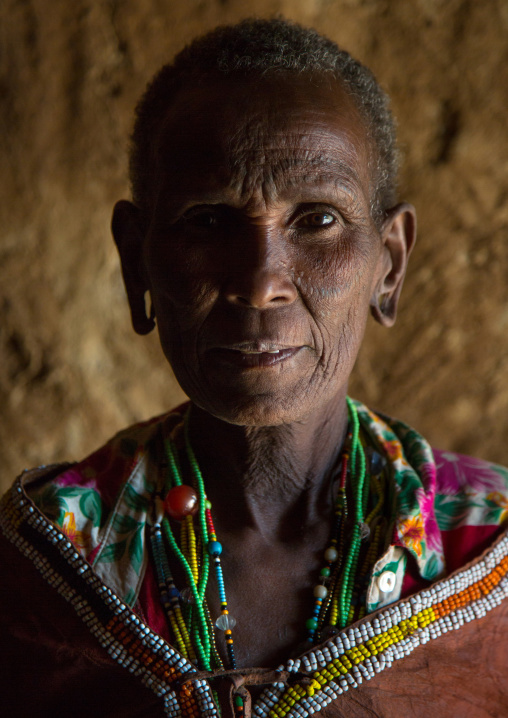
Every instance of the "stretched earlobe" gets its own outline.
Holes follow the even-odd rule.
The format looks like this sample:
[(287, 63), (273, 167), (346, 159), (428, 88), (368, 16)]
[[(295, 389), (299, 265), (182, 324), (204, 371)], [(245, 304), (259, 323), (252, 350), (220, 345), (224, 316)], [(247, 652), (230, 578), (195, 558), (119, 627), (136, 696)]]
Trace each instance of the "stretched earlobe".
[(144, 269), (143, 254), (143, 241), (144, 237), (141, 227), (138, 208), (126, 200), (121, 200), (115, 204), (112, 220), (112, 233), (120, 256), (123, 278), (131, 313), (131, 321), (135, 332), (140, 335), (146, 335), (155, 328), (155, 314), (152, 303), (148, 316), (146, 311), (145, 294), (150, 290)]
[(136, 333), (140, 335), (146, 335), (152, 331), (156, 326), (155, 317), (155, 312), (152, 301), (149, 314), (146, 313), (146, 307), (145, 294), (141, 297), (136, 297), (133, 302), (129, 296), (129, 301), (131, 312), (131, 319), (133, 327)]
[(376, 321), (384, 326), (393, 326), (396, 318), (398, 301), (398, 296), (394, 297), (387, 293), (376, 295), (372, 299), (370, 305), (371, 314)]
[(380, 257), (380, 261), (377, 285), (370, 303), (371, 313), (375, 320), (384, 326), (391, 327), (395, 323), (399, 299), (407, 267), (408, 260), (416, 238), (416, 215), (413, 205), (402, 203), (387, 211), (381, 231), (381, 236), (383, 244), (383, 251)]

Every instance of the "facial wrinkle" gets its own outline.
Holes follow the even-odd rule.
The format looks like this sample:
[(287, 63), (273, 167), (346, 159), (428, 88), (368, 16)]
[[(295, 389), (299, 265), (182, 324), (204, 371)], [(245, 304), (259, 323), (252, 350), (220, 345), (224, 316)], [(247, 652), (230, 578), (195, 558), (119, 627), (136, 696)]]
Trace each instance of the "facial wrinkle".
[[(353, 278), (348, 266), (350, 264), (347, 257), (343, 257), (344, 248), (341, 248), (338, 256), (329, 258), (324, 261), (320, 256), (314, 259), (312, 270), (301, 271), (296, 274), (295, 278), (295, 282), (302, 296), (312, 298), (314, 294), (318, 294), (331, 300), (347, 293), (350, 289)], [(341, 273), (341, 284), (320, 282), (320, 285), (315, 284), (317, 280), (316, 273), (325, 277), (336, 274), (330, 272), (330, 267), (335, 266), (343, 265), (347, 270)], [(329, 312), (323, 312), (321, 307), (320, 316), (326, 316)], [(306, 276), (311, 275), (315, 278), (311, 281)]]
[(279, 152), (267, 153), (263, 148), (236, 155), (228, 161), (227, 172), (230, 176), (228, 185), (239, 198), (242, 204), (247, 203), (250, 197), (258, 192), (266, 205), (280, 201), (296, 189), (303, 198), (308, 194), (308, 199), (339, 200), (346, 203), (348, 211), (355, 215), (359, 215), (362, 204), (357, 193), (362, 191), (357, 175), (346, 163), (320, 155), (307, 162), (304, 157), (283, 155)]
[[(381, 244), (370, 217), (369, 170), (366, 140), (353, 109), (340, 87), (332, 95), (316, 91), (316, 98), (299, 78), (292, 87), (277, 83), (268, 103), (261, 103), (253, 89), (240, 86), (221, 95), (222, 114), (215, 121), (207, 109), (217, 95), (204, 87), (200, 97), (192, 97), (193, 115), (173, 113), (174, 123), (168, 128), (165, 157), (166, 177), (153, 228), (152, 273), (158, 300), (161, 340), (183, 388), (203, 410), (230, 424), (273, 427), (302, 420), (314, 426), (320, 406), (328, 406), (330, 397), (343, 395), (371, 298), (374, 273), (380, 274), (378, 258)], [(292, 358), (263, 370), (243, 365), (223, 350), (230, 344), (257, 340), (278, 341), (300, 347)], [(286, 299), (258, 309), (236, 300), (257, 283), (273, 279), (293, 286)], [(315, 213), (335, 216), (323, 229), (311, 215)], [(218, 221), (210, 229), (198, 220), (209, 212)], [(173, 322), (163, 321), (165, 311), (172, 313)], [(175, 324), (185, 324), (185, 337)], [(361, 326), (350, 326), (354, 316)]]
[(266, 128), (267, 122), (255, 117), (244, 121), (234, 134), (223, 149), (228, 171), (231, 175), (231, 186), (240, 188), (243, 196), (249, 193), (255, 181), (259, 181), (262, 167), (267, 190), (271, 190), (273, 184), (278, 184), (282, 187), (290, 188), (292, 184), (301, 183), (303, 174), (309, 175), (309, 168), (318, 172), (311, 172), (310, 183), (320, 182), (319, 171), (328, 174), (331, 181), (343, 183), (348, 190), (352, 184), (356, 189), (363, 185), (351, 159), (347, 141), (338, 147), (330, 139), (328, 133), (323, 131), (322, 142), (317, 142), (315, 125), (311, 132), (304, 130), (289, 133)]

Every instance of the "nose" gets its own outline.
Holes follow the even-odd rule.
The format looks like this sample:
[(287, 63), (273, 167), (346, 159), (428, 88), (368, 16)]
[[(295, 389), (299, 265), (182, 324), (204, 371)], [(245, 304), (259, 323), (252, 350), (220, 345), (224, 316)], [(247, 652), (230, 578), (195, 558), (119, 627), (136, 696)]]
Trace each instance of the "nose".
[(290, 263), (278, 241), (266, 233), (256, 232), (255, 236), (245, 237), (234, 242), (234, 249), (231, 253), (228, 264), (229, 268), (228, 277), (225, 287), (225, 296), (227, 301), (233, 304), (260, 309), (265, 309), (290, 304), (296, 300), (298, 293), (291, 276)]

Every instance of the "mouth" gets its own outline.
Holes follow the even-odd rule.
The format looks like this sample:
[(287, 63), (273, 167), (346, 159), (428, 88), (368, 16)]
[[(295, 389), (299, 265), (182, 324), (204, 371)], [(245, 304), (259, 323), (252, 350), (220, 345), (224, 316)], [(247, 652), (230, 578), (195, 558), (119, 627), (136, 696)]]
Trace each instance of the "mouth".
[(288, 360), (295, 356), (304, 347), (300, 346), (278, 346), (266, 343), (257, 343), (226, 347), (219, 347), (211, 349), (206, 353), (217, 361), (242, 368), (263, 368), (270, 367)]

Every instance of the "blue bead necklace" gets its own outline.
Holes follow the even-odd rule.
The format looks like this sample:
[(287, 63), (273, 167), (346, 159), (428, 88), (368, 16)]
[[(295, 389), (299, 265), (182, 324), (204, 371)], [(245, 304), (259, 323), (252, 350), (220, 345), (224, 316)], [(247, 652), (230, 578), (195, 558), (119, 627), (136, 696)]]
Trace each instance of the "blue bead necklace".
[[(186, 453), (193, 475), (193, 488), (183, 483), (176, 446), (170, 436), (165, 441), (168, 470), (167, 493), (164, 501), (157, 499), (151, 533), (151, 548), (156, 571), (161, 601), (180, 652), (205, 671), (224, 668), (216, 645), (214, 628), (224, 632), (229, 669), (236, 668), (233, 633), (236, 621), (229, 611), (221, 560), (222, 546), (217, 538), (212, 516), (212, 507), (206, 495), (203, 478), (189, 439), (189, 410), (184, 419), (184, 434)], [(346, 447), (342, 454), (340, 478), (330, 542), (324, 553), (324, 564), (313, 592), (314, 604), (312, 615), (306, 622), (308, 647), (320, 641), (327, 632), (343, 628), (350, 623), (356, 611), (361, 582), (377, 559), (377, 549), (371, 545), (362, 562), (361, 575), (357, 575), (362, 542), (369, 534), (371, 521), (379, 512), (383, 497), (380, 490), (376, 509), (365, 520), (370, 488), (370, 476), (367, 472), (365, 452), (361, 443), (359, 419), (354, 403), (347, 397), (350, 430)], [(220, 614), (213, 624), (205, 597), (210, 570), (215, 574), (220, 602)], [(184, 572), (188, 585), (183, 591), (178, 591), (171, 572), (168, 551), (177, 560)], [(348, 516), (347, 483), (351, 485), (352, 501), (350, 512), (353, 520), (351, 530), (346, 530)], [(178, 542), (167, 514), (180, 521), (180, 536)]]

